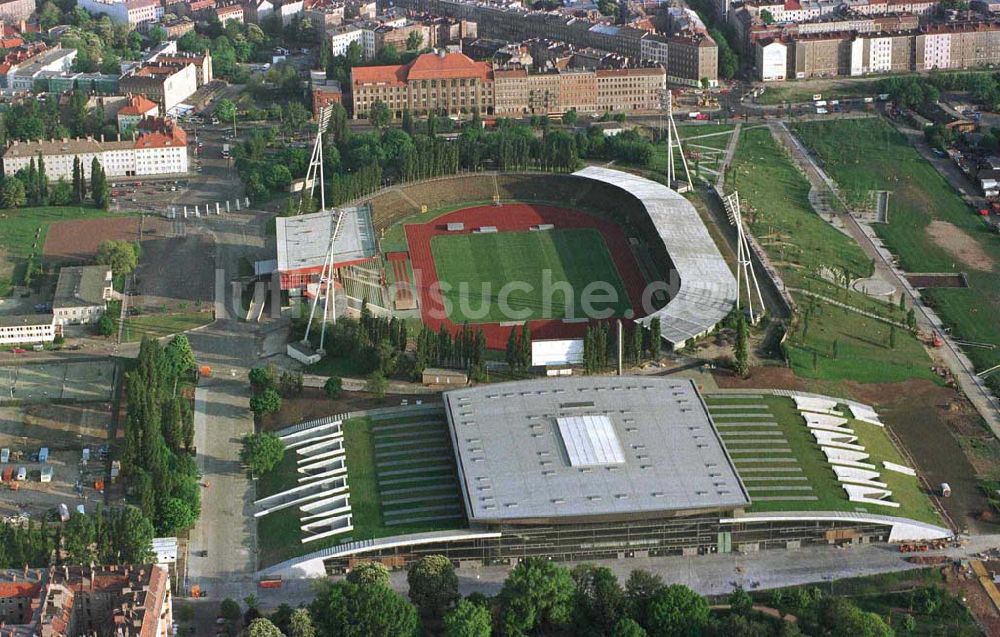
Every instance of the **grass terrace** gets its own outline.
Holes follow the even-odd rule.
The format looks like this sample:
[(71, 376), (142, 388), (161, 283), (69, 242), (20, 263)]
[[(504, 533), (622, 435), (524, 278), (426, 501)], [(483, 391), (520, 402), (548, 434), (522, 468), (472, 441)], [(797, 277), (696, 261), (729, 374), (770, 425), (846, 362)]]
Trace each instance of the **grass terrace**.
[[(297, 508), (283, 509), (258, 519), (259, 560), (262, 567), (350, 541), (465, 527), (466, 523), (445, 416), (441, 412), (380, 419), (368, 417), (351, 419), (344, 423), (344, 442), (354, 530), (350, 533), (301, 544), (300, 513)], [(257, 499), (297, 486), (300, 475), (297, 471), (298, 455), (290, 450), (279, 465), (257, 480)]]
[(751, 497), (750, 512), (795, 511), (828, 511), (861, 512), (903, 517), (944, 526), (943, 521), (923, 491), (917, 478), (881, 469), (883, 460), (907, 465), (883, 428), (865, 422), (850, 420), (849, 425), (871, 456), (870, 463), (880, 467), (880, 481), (887, 483), (892, 494), (890, 499), (901, 504), (899, 508), (851, 503), (826, 458), (792, 400), (786, 397), (763, 394), (757, 397), (733, 397), (722, 394), (706, 394), (705, 400), (722, 438)]
[[(870, 276), (872, 269), (871, 262), (857, 244), (815, 213), (808, 200), (809, 184), (766, 127), (743, 128), (727, 183), (740, 193), (744, 214), (753, 233), (767, 253), (787, 286), (802, 289), (899, 322), (905, 322), (905, 312), (834, 283), (832, 279), (844, 272), (850, 280)], [(888, 324), (793, 291), (800, 314), (791, 327), (785, 350), (796, 372), (803, 377), (832, 380), (849, 379), (865, 382), (886, 382), (915, 378), (937, 379), (930, 370), (930, 360), (914, 336), (899, 327), (896, 331), (896, 348), (888, 347)], [(838, 356), (834, 356), (833, 342), (837, 343)]]
[(997, 264), (1000, 260), (1000, 243), (975, 212), (928, 161), (911, 146), (907, 138), (881, 119), (803, 123), (796, 126), (795, 133), (823, 162), (826, 171), (837, 182), (848, 199), (872, 189), (891, 189), (889, 224), (875, 226), (880, 237), (899, 259), (903, 268), (911, 272), (966, 272), (969, 287), (928, 289), (922, 294), (961, 339), (996, 345), (995, 351), (977, 346), (965, 349), (979, 370), (1000, 364), (1000, 321), (992, 319), (1000, 314), (1000, 288), (996, 281)]
[(160, 338), (203, 326), (213, 321), (213, 314), (209, 311), (197, 311), (195, 312), (175, 312), (143, 314), (126, 317), (122, 338), (123, 342), (139, 342), (145, 336)]

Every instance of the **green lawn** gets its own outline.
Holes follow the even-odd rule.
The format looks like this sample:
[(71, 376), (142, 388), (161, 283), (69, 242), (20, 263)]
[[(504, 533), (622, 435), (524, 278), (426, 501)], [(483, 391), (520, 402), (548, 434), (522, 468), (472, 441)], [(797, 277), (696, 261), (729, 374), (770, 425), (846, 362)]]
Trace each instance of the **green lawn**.
[[(744, 480), (749, 478), (752, 504), (749, 510), (753, 512), (776, 511), (865, 511), (872, 513), (905, 517), (943, 526), (942, 520), (921, 488), (917, 478), (882, 470), (879, 480), (888, 484), (892, 500), (901, 504), (899, 508), (851, 503), (826, 458), (791, 399), (783, 396), (764, 395), (760, 398), (735, 401), (721, 394), (707, 394), (705, 400), (733, 457), (738, 471)], [(751, 413), (770, 413), (773, 418), (764, 420), (776, 422), (791, 453), (776, 454), (777, 457), (794, 457), (794, 464), (777, 461), (772, 463), (746, 462), (747, 458), (760, 458), (762, 455), (733, 454), (734, 440), (741, 438), (726, 433), (761, 431), (753, 426), (725, 427), (724, 423), (750, 420), (733, 413), (740, 410), (718, 409), (718, 405), (750, 405), (767, 405), (767, 412), (755, 410)], [(784, 468), (799, 467), (802, 472), (785, 472), (790, 476), (803, 476), (807, 481), (770, 481), (763, 484), (770, 486), (789, 486), (808, 485), (815, 500), (781, 501), (754, 501), (752, 476), (762, 475), (745, 469), (767, 467)], [(877, 426), (858, 421), (850, 421), (850, 426), (871, 457), (870, 463), (879, 466), (885, 461), (907, 464), (894, 446), (885, 430)], [(787, 495), (779, 491), (759, 491), (757, 495)]]
[(767, 86), (765, 92), (757, 98), (757, 103), (764, 105), (778, 105), (786, 102), (795, 103), (810, 102), (815, 94), (819, 93), (826, 100), (854, 97), (874, 97), (876, 93), (875, 80), (844, 80), (833, 86), (823, 90), (818, 90), (814, 87), (800, 85), (794, 82), (787, 82), (783, 84), (775, 84)]
[[(591, 283), (604, 282), (606, 291), (615, 293), (612, 301), (602, 301), (609, 295), (601, 294), (601, 301), (592, 303), (595, 311), (610, 310), (619, 317), (631, 308), (628, 296), (603, 238), (594, 229), (565, 229), (534, 232), (511, 232), (433, 237), (431, 247), (439, 280), (448, 287), (442, 288), (443, 296), (451, 305), (450, 317), (455, 323), (466, 321), (471, 323), (544, 318), (560, 318), (583, 315), (582, 302)], [(573, 297), (568, 313), (565, 293), (549, 294), (550, 307), (546, 307), (543, 291), (546, 271), (554, 285), (569, 283)], [(528, 285), (530, 290), (512, 289), (505, 295), (505, 285), (513, 282)]]
[(282, 461), (267, 473), (260, 476), (256, 483), (256, 498), (261, 499), (278, 493), (298, 485), (298, 479), (300, 475), (297, 470), (297, 455), (294, 450), (286, 450)]
[[(932, 166), (909, 144), (907, 138), (880, 119), (804, 123), (795, 127), (796, 134), (824, 162), (825, 168), (847, 194), (873, 189), (890, 189), (890, 224), (876, 226), (876, 230), (889, 248), (898, 256), (903, 267), (910, 272), (946, 272), (960, 270), (967, 273), (970, 288), (927, 290), (923, 295), (961, 339), (995, 344), (999, 349), (965, 348), (978, 370), (1000, 364), (1000, 322), (995, 317), (1000, 316), (1000, 287), (997, 283), (996, 264), (1000, 262), (1000, 241)], [(946, 222), (958, 228), (994, 262), (991, 271), (978, 270), (962, 262), (938, 245), (928, 233), (928, 227), (933, 221)]]
[[(864, 310), (898, 321), (906, 320), (903, 311), (833, 283), (831, 274), (846, 273), (850, 280), (871, 275), (871, 262), (857, 244), (815, 213), (808, 202), (809, 184), (765, 127), (743, 130), (727, 183), (740, 193), (743, 210), (753, 232), (779, 271), (786, 285), (811, 291)], [(863, 382), (885, 382), (915, 378), (936, 379), (929, 369), (930, 361), (916, 338), (904, 330), (897, 329), (895, 349), (888, 348), (888, 328), (887, 324), (793, 292), (800, 313), (790, 328), (786, 351), (796, 373), (803, 377), (835, 380), (848, 379)], [(838, 357), (833, 356), (833, 341), (838, 341)], [(808, 322), (803, 314), (810, 309)]]
[[(43, 247), (50, 224), (60, 221), (111, 216), (113, 213), (89, 207), (59, 207), (47, 206), (41, 207), (0, 210), (0, 257), (5, 257), (8, 262), (6, 269), (0, 265), (0, 296), (7, 296), (11, 293), (13, 285), (20, 283), (17, 278), (23, 275), (23, 264), (33, 253), (37, 263), (41, 263)], [(17, 271), (16, 276), (11, 270)]]
[(789, 332), (785, 345), (785, 350), (796, 376), (826, 380), (848, 379), (857, 382), (868, 383), (901, 381), (914, 378), (923, 378), (936, 382), (942, 380), (930, 370), (930, 361), (920, 342), (904, 329), (895, 328), (895, 347), (891, 347), (890, 325), (827, 303), (813, 301), (809, 298), (797, 294), (797, 301), (804, 313), (808, 308), (808, 321), (803, 317)]
[(169, 312), (165, 313), (144, 314), (127, 317), (122, 337), (123, 342), (132, 342), (139, 341), (145, 336), (159, 338), (205, 325), (213, 321), (213, 316), (211, 312)]

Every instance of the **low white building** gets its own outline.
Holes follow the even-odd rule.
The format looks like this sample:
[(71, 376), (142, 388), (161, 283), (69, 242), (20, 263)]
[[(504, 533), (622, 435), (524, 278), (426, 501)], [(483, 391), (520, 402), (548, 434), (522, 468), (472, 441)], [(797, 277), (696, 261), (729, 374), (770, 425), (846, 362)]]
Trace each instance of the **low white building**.
[(304, 0), (296, 0), (291, 2), (285, 2), (274, 9), (281, 19), (282, 24), (286, 26), (291, 23), (295, 16), (302, 15), (304, 8)]
[(112, 271), (109, 266), (98, 265), (94, 266), (64, 266), (60, 270), (52, 306), (54, 323), (59, 326), (70, 324), (87, 324), (96, 323), (105, 312), (107, 301), (111, 299), (113, 290)]
[(11, 175), (23, 168), (27, 168), (31, 160), (41, 155), (45, 161), (46, 173), (51, 182), (61, 179), (72, 181), (74, 159), (79, 158), (87, 179), (91, 178), (92, 159), (97, 158), (108, 177), (161, 175), (187, 173), (189, 168), (186, 133), (172, 123), (162, 129), (142, 132), (136, 140), (107, 141), (103, 139), (85, 138), (22, 142), (14, 141), (3, 154), (3, 166), (5, 174)]
[(56, 335), (56, 328), (54, 324), (54, 318), (52, 314), (33, 314), (29, 315), (0, 315), (0, 344), (31, 344), (52, 342)]

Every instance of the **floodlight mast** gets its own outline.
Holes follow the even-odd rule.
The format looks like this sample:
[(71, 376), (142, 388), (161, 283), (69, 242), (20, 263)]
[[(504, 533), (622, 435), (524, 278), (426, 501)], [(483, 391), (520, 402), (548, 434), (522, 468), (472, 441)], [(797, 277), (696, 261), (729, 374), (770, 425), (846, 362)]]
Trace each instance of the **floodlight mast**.
[[(722, 199), (729, 221), (737, 229), (737, 287), (736, 308), (740, 308), (741, 283), (746, 287), (747, 305), (749, 311), (751, 324), (757, 324), (764, 311), (764, 305), (759, 285), (753, 268), (751, 256), (752, 255), (742, 218), (740, 202), (738, 192), (736, 190)], [(754, 310), (754, 300), (755, 296), (760, 312)]]
[[(334, 271), (334, 246), (340, 230), (344, 212), (338, 211), (336, 223), (330, 238), (329, 245), (320, 274), (316, 292), (313, 297), (308, 321), (303, 343), (308, 344), (320, 294), (323, 294), (324, 299), (320, 332), (319, 354), (324, 355), (326, 325), (329, 317), (336, 324), (336, 309)], [(317, 179), (320, 187), (320, 212), (326, 211), (325, 184), (323, 169), (323, 137), (331, 116), (331, 107), (324, 107), (320, 111), (316, 136), (305, 182), (309, 188), (309, 200), (312, 202)], [(306, 196), (301, 196), (297, 212), (302, 213)], [(334, 307), (331, 315), (330, 311), (330, 295), (334, 295)]]
[[(673, 115), (672, 93), (671, 89), (665, 89), (661, 95), (661, 108), (667, 111), (667, 135), (668, 139), (667, 166), (666, 174), (668, 186), (682, 192), (693, 187), (693, 184), (686, 159)], [(680, 159), (687, 185), (685, 189), (675, 188), (677, 182), (676, 163), (674, 152), (675, 147), (680, 155)]]

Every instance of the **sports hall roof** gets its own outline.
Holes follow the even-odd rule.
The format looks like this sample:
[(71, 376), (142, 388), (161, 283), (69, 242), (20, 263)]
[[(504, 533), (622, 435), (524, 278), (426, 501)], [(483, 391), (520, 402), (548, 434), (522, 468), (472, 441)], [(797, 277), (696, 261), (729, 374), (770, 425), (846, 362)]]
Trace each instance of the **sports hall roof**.
[(666, 306), (640, 320), (645, 325), (654, 316), (660, 316), (662, 337), (675, 347), (714, 328), (733, 309), (737, 296), (737, 284), (733, 275), (693, 205), (675, 191), (659, 183), (621, 171), (589, 166), (573, 175), (603, 182), (619, 188), (637, 198), (647, 211), (674, 266), (678, 281), (668, 281), (671, 291), (671, 299)]
[(639, 515), (678, 510), (729, 509), (750, 505), (749, 499), (700, 396), (690, 379), (635, 377), (573, 377), (506, 383), (445, 392), (444, 397), (468, 518), (474, 523)]
[(334, 245), (334, 264), (340, 264), (367, 258), (376, 254), (375, 242), (369, 209), (365, 205), (323, 211), (290, 217), (276, 217), (277, 269), (282, 272), (322, 267), (330, 248), (330, 240), (337, 224), (337, 215), (343, 212), (345, 216)]

